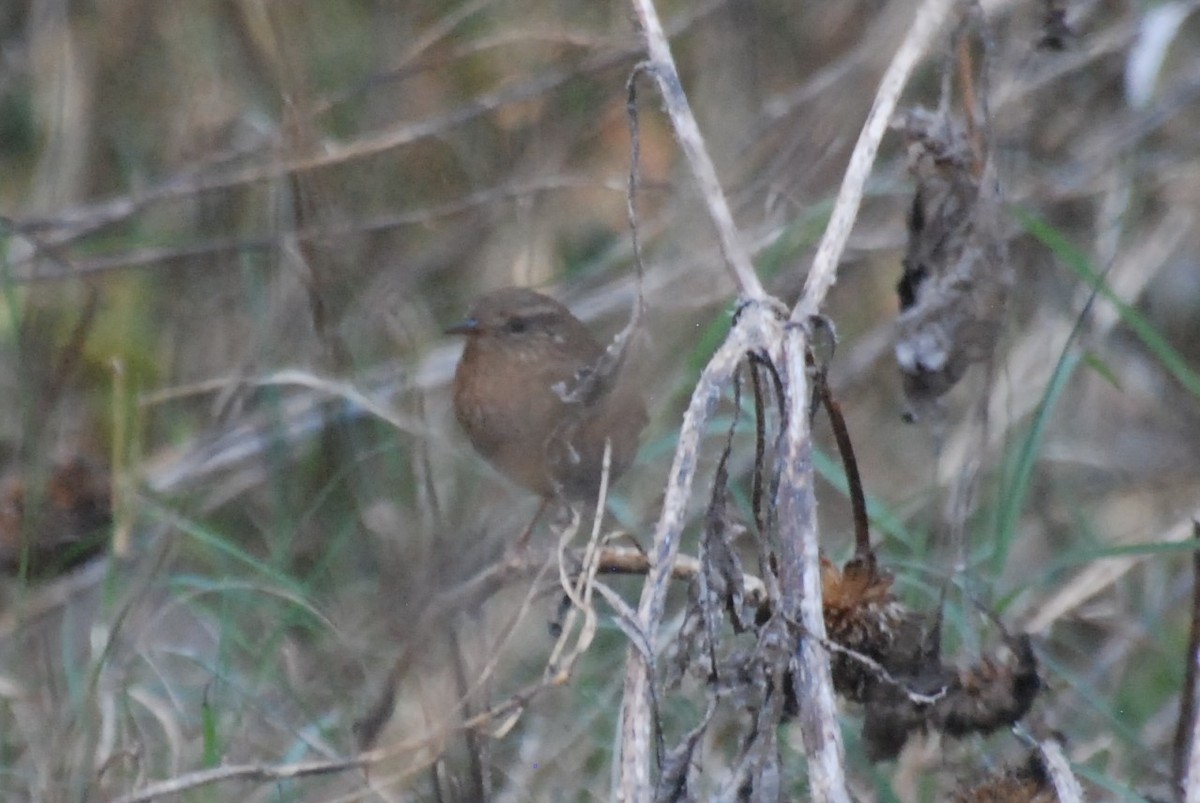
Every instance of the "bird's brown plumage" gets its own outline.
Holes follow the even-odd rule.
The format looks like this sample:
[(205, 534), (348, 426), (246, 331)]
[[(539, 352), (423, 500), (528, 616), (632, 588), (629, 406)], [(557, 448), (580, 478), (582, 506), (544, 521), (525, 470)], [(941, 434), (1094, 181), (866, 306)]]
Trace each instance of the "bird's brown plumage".
[(478, 298), (466, 320), (446, 330), (468, 338), (454, 378), (454, 404), (456, 416), (475, 448), (494, 466), (513, 481), (544, 498), (561, 496), (572, 502), (594, 500), (600, 479), (606, 437), (612, 444), (610, 480), (615, 480), (630, 466), (636, 454), (639, 436), (647, 421), (643, 400), (619, 376), (608, 378), (599, 392), (586, 402), (566, 403), (562, 396), (583, 369), (594, 368), (605, 351), (582, 322), (556, 300), (525, 288), (504, 288)]

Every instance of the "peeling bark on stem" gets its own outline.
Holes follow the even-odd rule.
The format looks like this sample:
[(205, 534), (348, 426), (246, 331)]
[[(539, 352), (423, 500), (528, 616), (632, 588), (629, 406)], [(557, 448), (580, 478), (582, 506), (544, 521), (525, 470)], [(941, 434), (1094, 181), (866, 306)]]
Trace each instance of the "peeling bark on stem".
[(801, 702), (799, 720), (809, 771), (812, 800), (850, 803), (844, 773), (844, 749), (839, 728), (828, 654), (821, 646), (826, 639), (822, 604), (816, 502), (814, 493), (808, 387), (805, 362), (806, 338), (802, 325), (786, 326), (779, 365), (784, 370), (788, 421), (783, 451), (779, 458), (783, 466), (777, 498), (780, 533), (780, 563), (782, 611), (789, 622), (798, 622), (803, 631), (793, 662), (796, 698)]

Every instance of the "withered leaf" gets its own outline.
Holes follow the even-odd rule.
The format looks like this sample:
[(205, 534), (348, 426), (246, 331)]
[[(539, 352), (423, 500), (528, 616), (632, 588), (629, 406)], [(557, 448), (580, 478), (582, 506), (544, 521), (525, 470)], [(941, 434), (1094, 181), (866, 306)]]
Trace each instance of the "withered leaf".
[(957, 383), (971, 365), (989, 359), (1001, 327), (1011, 275), (1005, 242), (1000, 229), (999, 187), (991, 171), (974, 157), (961, 124), (945, 115), (922, 109), (911, 109), (900, 116), (895, 126), (901, 130), (908, 146), (909, 169), (917, 184), (909, 214), (909, 235), (903, 274), (898, 286), (902, 312), (897, 321), (894, 353), (902, 374), (912, 417), (917, 417)]

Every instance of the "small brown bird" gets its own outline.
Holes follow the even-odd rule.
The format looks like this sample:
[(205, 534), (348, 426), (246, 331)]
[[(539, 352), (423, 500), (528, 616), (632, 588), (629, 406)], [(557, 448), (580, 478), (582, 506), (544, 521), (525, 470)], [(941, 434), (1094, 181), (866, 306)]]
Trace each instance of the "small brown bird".
[(560, 497), (570, 501), (594, 501), (598, 492), (606, 438), (611, 442), (610, 484), (632, 464), (647, 417), (642, 399), (617, 377), (610, 377), (585, 401), (564, 401), (581, 373), (595, 368), (605, 351), (581, 321), (556, 300), (525, 288), (504, 288), (479, 297), (465, 320), (447, 329), (447, 333), (465, 335), (468, 339), (455, 375), (453, 389), (456, 416), (477, 451), (508, 478), (546, 499)]

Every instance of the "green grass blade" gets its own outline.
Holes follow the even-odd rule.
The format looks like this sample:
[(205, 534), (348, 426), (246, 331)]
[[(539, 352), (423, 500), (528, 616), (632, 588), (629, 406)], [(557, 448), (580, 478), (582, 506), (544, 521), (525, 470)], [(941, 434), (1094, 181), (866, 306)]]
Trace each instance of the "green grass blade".
[(1069, 349), (1072, 342), (1068, 340), (1035, 413), (1032, 425), (1021, 446), (1011, 480), (1004, 489), (1003, 499), (1000, 506), (992, 558), (992, 569), (998, 574), (1004, 567), (1014, 539), (1018, 522), (1028, 496), (1034, 467), (1044, 439), (1045, 430), (1054, 408), (1075, 368), (1079, 363), (1080, 357)]
[(1082, 280), (1090, 286), (1097, 287), (1099, 294), (1115, 307), (1121, 319), (1171, 375), (1191, 394), (1200, 398), (1200, 375), (1191, 369), (1184, 358), (1166, 340), (1143, 315), (1130, 305), (1120, 299), (1094, 268), (1086, 254), (1048, 223), (1028, 210), (1014, 206), (1011, 211), (1015, 219), (1032, 235), (1047, 247)]

